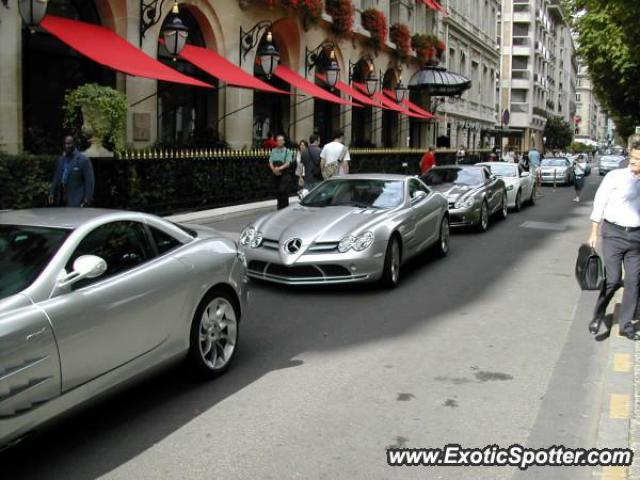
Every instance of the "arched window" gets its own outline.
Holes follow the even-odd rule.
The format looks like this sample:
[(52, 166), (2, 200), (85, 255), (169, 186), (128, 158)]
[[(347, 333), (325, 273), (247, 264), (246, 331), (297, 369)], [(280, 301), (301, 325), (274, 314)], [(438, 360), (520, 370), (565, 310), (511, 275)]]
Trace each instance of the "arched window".
[[(374, 146), (373, 139), (372, 123), (373, 115), (373, 107), (364, 104), (362, 108), (354, 108), (351, 110), (352, 114), (351, 118), (352, 136), (351, 134), (352, 146), (359, 147), (369, 147)], [(362, 58), (355, 65), (352, 72), (352, 81), (357, 82), (366, 86), (366, 79), (373, 67), (370, 59), (366, 58)]]
[[(399, 113), (391, 110), (384, 109), (382, 115), (382, 145), (387, 148), (397, 146), (398, 142)], [(385, 73), (383, 79), (383, 89), (389, 91), (394, 92), (398, 82), (397, 74), (395, 70), (389, 68)]]
[[(86, 83), (95, 83), (115, 87), (115, 72), (100, 65), (86, 58), (43, 30), (30, 33), (27, 27), (23, 27), (22, 40), (22, 105), (24, 150), (35, 153), (61, 153), (65, 129), (63, 125), (64, 116), (63, 111), (64, 99), (66, 92)], [(93, 1), (83, 0), (50, 0), (48, 6), (49, 14), (95, 24), (101, 23)]]
[[(220, 147), (218, 131), (216, 124), (218, 112), (218, 102), (217, 89), (200, 88), (181, 84), (158, 81), (158, 142), (163, 145), (173, 147)], [(187, 75), (201, 80), (217, 87), (219, 81), (181, 58), (173, 59), (163, 44), (158, 43), (158, 59), (169, 66)], [(181, 7), (179, 17), (189, 31), (187, 44), (205, 47), (203, 35), (197, 20), (187, 7)], [(173, 19), (173, 15), (169, 14), (165, 20), (165, 24)]]
[[(314, 98), (314, 133), (320, 136), (321, 145), (323, 145), (333, 140), (333, 136), (335, 131), (341, 128), (340, 121), (340, 105), (335, 103), (320, 99)], [(315, 67), (311, 71), (317, 85), (330, 92), (335, 93), (324, 79), (326, 74), (326, 68), (331, 64), (331, 46), (322, 50), (315, 62)], [(338, 98), (341, 95), (337, 93)]]

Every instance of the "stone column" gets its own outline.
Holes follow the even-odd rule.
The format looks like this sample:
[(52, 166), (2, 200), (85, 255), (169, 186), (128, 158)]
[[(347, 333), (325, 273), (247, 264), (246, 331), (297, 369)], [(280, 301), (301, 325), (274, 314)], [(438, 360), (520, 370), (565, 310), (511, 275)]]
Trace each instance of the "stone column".
[(22, 24), (18, 11), (17, 2), (11, 2), (8, 11), (1, 6), (2, 12), (2, 21), (0, 25), (0, 70), (0, 149), (12, 154), (16, 154), (22, 151), (23, 145), (22, 90)]
[(219, 109), (218, 116), (228, 115), (218, 124), (218, 129), (221, 135), (228, 143), (230, 147), (234, 149), (251, 148), (253, 137), (253, 109), (254, 94), (254, 90), (228, 87), (220, 92), (219, 101), (219, 105), (225, 105), (225, 109)]

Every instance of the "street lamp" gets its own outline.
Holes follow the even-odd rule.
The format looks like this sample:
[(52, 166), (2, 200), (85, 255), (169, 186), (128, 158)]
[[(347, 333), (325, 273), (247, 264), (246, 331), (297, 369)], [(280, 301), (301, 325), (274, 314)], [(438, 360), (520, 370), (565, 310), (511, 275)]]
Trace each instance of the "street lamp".
[[(351, 84), (353, 81), (354, 73), (355, 69), (360, 62), (366, 62), (366, 73), (362, 72), (361, 78), (365, 86), (367, 95), (371, 97), (374, 95), (377, 90), (379, 80), (375, 73), (374, 66), (371, 59), (363, 59), (356, 63), (349, 61), (349, 83)], [(365, 67), (364, 66), (360, 68), (362, 71)]]
[(259, 22), (247, 31), (240, 27), (240, 47), (239, 66), (242, 66), (242, 61), (248, 54), (254, 48), (258, 45), (260, 40), (266, 32), (266, 38), (256, 53), (263, 71), (269, 79), (278, 67), (280, 60), (280, 54), (273, 42), (273, 36), (271, 31), (273, 24), (269, 21), (265, 20)]
[[(139, 39), (141, 47), (142, 45), (142, 41), (147, 30), (157, 24), (162, 17), (162, 11), (165, 0), (140, 0), (140, 20), (139, 25), (140, 37)], [(174, 0), (171, 10), (172, 14), (177, 15), (179, 12), (178, 0)]]
[(399, 81), (396, 87), (395, 91), (397, 103), (401, 103), (407, 98), (408, 92), (408, 88), (403, 85), (402, 81), (402, 77), (400, 75), (399, 80)]
[(267, 78), (270, 78), (277, 68), (280, 60), (280, 55), (272, 40), (272, 32), (267, 32), (266, 43), (259, 49), (258, 54), (261, 67)]
[[(335, 57), (335, 45), (331, 42), (324, 42), (314, 49), (305, 48), (305, 78), (307, 77), (310, 70), (318, 66), (319, 61), (323, 67), (326, 74), (326, 82), (330, 88), (334, 88), (339, 79), (340, 69)], [(330, 49), (329, 57), (327, 62), (326, 52)]]
[(19, 0), (18, 7), (22, 19), (32, 33), (34, 32), (45, 16), (47, 12), (48, 0)]
[[(176, 15), (168, 21), (167, 25), (163, 29), (163, 34), (164, 44), (174, 61), (183, 49), (186, 44), (188, 36), (188, 27), (184, 25), (180, 18)], [(177, 9), (177, 2), (172, 11), (175, 13)]]

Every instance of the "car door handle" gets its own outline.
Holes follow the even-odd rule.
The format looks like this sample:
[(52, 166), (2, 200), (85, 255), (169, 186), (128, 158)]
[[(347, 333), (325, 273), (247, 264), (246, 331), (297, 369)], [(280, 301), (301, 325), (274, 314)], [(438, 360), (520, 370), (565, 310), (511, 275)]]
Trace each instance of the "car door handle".
[(45, 333), (46, 329), (44, 326), (43, 328), (36, 332), (31, 333), (26, 336), (26, 340), (28, 341), (36, 337)]

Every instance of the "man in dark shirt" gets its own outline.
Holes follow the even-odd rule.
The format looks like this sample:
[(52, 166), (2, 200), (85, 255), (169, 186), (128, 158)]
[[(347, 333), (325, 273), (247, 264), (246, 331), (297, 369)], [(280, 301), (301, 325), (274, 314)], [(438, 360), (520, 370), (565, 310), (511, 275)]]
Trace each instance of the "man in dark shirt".
[(304, 165), (305, 169), (305, 188), (310, 189), (314, 188), (319, 183), (323, 181), (321, 169), (321, 160), (320, 155), (322, 150), (319, 145), (320, 141), (319, 136), (314, 134), (310, 136), (309, 140), (310, 144), (309, 144), (307, 160), (305, 160), (309, 163)]
[(90, 160), (84, 155), (77, 150), (73, 136), (67, 136), (64, 140), (64, 155), (59, 158), (56, 168), (49, 196), (49, 204), (55, 204), (66, 205), (70, 207), (80, 207), (85, 206), (91, 203), (93, 199), (95, 181), (93, 168)]

